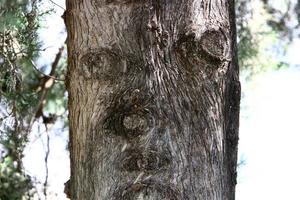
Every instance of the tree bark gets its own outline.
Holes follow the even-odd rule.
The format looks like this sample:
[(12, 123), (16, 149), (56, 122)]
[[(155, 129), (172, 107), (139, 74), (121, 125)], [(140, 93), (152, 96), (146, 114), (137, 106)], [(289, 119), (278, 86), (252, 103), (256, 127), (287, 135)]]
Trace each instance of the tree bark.
[(234, 2), (230, 0), (125, 0), (67, 0), (67, 8), (65, 18), (68, 34), (67, 42), (68, 48), (68, 74), (67, 87), (69, 94), (70, 145), (71, 165), (71, 199), (78, 200), (193, 200), (233, 200), (236, 181), (236, 167), (239, 117), (240, 86), (238, 78), (238, 68), (236, 54)]

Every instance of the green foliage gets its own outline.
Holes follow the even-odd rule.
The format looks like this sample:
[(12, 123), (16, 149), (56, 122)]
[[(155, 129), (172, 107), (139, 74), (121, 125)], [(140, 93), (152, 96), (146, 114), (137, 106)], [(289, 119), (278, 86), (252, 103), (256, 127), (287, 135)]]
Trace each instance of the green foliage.
[(240, 68), (244, 74), (248, 74), (248, 78), (256, 74), (270, 70), (274, 70), (288, 66), (288, 64), (283, 62), (279, 57), (282, 57), (288, 48), (289, 43), (293, 40), (294, 36), (293, 35), (299, 25), (291, 26), (291, 21), (296, 19), (298, 14), (296, 10), (299, 4), (293, 4), (293, 2), (288, 0), (279, 0), (275, 2), (281, 3), (281, 11), (273, 5), (274, 1), (260, 0), (247, 1), (245, 0), (238, 0), (236, 4), (237, 20), (238, 46), (238, 55)]
[(248, 72), (249, 75), (252, 76), (256, 74), (270, 69), (274, 69), (278, 67), (278, 61), (274, 59), (273, 50), (272, 50), (279, 41), (279, 37), (278, 33), (273, 30), (266, 22), (271, 17), (266, 11), (261, 1), (257, 0), (252, 1), (250, 5), (249, 1), (241, 0), (237, 2), (237, 11), (238, 19), (237, 17), (238, 40), (238, 50), (239, 64), (242, 70)]
[[(37, 0), (27, 1), (29, 0), (5, 0), (0, 3), (1, 16), (0, 21), (0, 31), (2, 34), (2, 36), (8, 36), (11, 38), (6, 38), (8, 43), (9, 42), (14, 46), (10, 46), (12, 51), (13, 48), (15, 56), (18, 56), (18, 58), (26, 56), (32, 58), (38, 54), (36, 50), (39, 45), (37, 43), (37, 30), (39, 27), (39, 22), (38, 20), (39, 16), (37, 13)], [(2, 49), (2, 52), (6, 49)], [(9, 51), (7, 52), (13, 52)]]
[(39, 47), (37, 31), (39, 27), (39, 16), (37, 8), (38, 5), (36, 0), (1, 0), (0, 3), (0, 92), (0, 105), (1, 109), (0, 118), (0, 151), (5, 152), (0, 154), (0, 200), (9, 200), (30, 199), (34, 193), (32, 180), (24, 171), (22, 164), (23, 152), (27, 142), (29, 122), (34, 109), (38, 101), (37, 95), (35, 93), (35, 89), (39, 82), (39, 77), (30, 64), (30, 60), (35, 59), (38, 55), (38, 51)]
[(13, 128), (6, 127), (5, 132), (2, 132), (0, 140), (1, 145), (0, 147), (1, 151), (0, 158), (0, 200), (12, 200), (29, 199), (33, 196), (34, 192), (33, 184), (30, 176), (25, 174), (22, 168), (22, 153), (27, 141), (23, 141), (24, 138), (19, 137), (19, 135)]
[(33, 186), (31, 182), (31, 178), (18, 170), (14, 161), (12, 157), (7, 156), (0, 160), (0, 199), (3, 200), (11, 200), (30, 199), (33, 195)]

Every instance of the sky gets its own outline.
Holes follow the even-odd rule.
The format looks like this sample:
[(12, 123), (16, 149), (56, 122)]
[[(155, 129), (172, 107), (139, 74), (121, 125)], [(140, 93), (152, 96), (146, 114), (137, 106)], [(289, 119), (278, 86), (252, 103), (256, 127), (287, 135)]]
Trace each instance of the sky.
[[(300, 147), (299, 143), (300, 139), (300, 60), (299, 52), (300, 40), (296, 40), (291, 46), (285, 58), (292, 65), (288, 68), (276, 71), (263, 73), (255, 77), (250, 81), (246, 81), (241, 76), (242, 88), (239, 151), (239, 157), (243, 162), (238, 171), (238, 183), (236, 189), (236, 200), (300, 200), (300, 194), (299, 184), (300, 176)], [(68, 153), (66, 150), (67, 133), (63, 131), (62, 135), (55, 134), (51, 134), (51, 149), (49, 161), (50, 189), (53, 200), (62, 200), (66, 199), (63, 193), (63, 183), (67, 181), (69, 176), (69, 166)], [(40, 32), (41, 38), (44, 42), (44, 47), (48, 47), (46, 51), (42, 53), (43, 58), (36, 63), (41, 67), (45, 64), (52, 62), (59, 48), (65, 41), (64, 27), (63, 20), (59, 17), (64, 13), (62, 9), (54, 5), (49, 1), (45, 1), (45, 6), (56, 8), (57, 12), (47, 18), (44, 25), (45, 28)], [(45, 168), (43, 162), (36, 162), (44, 159), (45, 137), (38, 139), (34, 133), (31, 139), (31, 143), (26, 150), (26, 156), (24, 160), (24, 164), (29, 174), (36, 176), (39, 181), (44, 182), (45, 172)], [(55, 0), (56, 3), (64, 7), (64, 0)], [(37, 130), (37, 125), (33, 128)]]
[(244, 160), (244, 164), (239, 169), (238, 174), (237, 195), (237, 200), (300, 200), (299, 182), (300, 178), (300, 147), (299, 143), (300, 139), (300, 103), (300, 67), (294, 67), (286, 69), (262, 74), (251, 82), (242, 84), (242, 92), (243, 92), (240, 127), (239, 154), (240, 159)]

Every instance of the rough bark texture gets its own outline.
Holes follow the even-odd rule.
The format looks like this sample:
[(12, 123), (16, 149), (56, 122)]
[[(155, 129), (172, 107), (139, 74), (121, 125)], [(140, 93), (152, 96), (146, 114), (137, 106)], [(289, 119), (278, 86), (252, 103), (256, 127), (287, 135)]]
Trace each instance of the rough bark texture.
[(69, 65), (67, 87), (69, 92), (71, 175), (71, 196), (73, 200), (201, 200), (234, 200), (238, 131), (238, 121), (240, 90), (236, 57), (235, 42), (234, 1), (228, 0), (67, 0), (67, 10), (65, 16), (68, 33)]

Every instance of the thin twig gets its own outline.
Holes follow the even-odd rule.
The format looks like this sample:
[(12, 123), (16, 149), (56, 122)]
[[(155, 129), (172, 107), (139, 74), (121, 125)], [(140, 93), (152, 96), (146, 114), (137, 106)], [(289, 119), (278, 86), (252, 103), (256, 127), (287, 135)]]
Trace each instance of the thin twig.
[(47, 77), (51, 78), (57, 81), (66, 81), (64, 79), (60, 79), (50, 75), (48, 75), (39, 70), (33, 60), (30, 59), (30, 61), (35, 70), (37, 71), (44, 76)]
[(62, 46), (59, 50), (57, 54), (56, 55), (55, 59), (51, 66), (51, 70), (49, 75), (47, 75), (45, 76), (49, 78), (48, 79), (41, 83), (41, 93), (39, 101), (35, 110), (32, 116), (30, 122), (29, 120), (28, 133), (30, 131), (33, 124), (35, 120), (39, 115), (39, 113), (41, 110), (43, 106), (44, 99), (46, 98), (46, 95), (49, 89), (46, 85), (47, 81), (52, 78), (55, 73), (57, 67), (63, 51), (64, 47)]
[(2, 10), (0, 13), (0, 16), (2, 16), (2, 15), (5, 11), (6, 10)]
[(46, 144), (46, 148), (45, 161), (44, 159), (45, 163), (45, 169), (46, 173), (44, 185), (43, 191), (45, 198), (45, 200), (47, 200), (47, 192), (48, 178), (49, 174), (48, 163), (48, 159), (50, 151), (50, 140), (48, 128), (46, 123), (46, 131), (47, 137)]
[(64, 8), (55, 2), (51, 0), (49, 0), (50, 2), (62, 9), (65, 10), (65, 8)]

